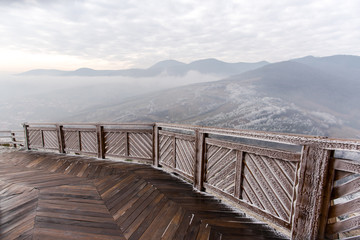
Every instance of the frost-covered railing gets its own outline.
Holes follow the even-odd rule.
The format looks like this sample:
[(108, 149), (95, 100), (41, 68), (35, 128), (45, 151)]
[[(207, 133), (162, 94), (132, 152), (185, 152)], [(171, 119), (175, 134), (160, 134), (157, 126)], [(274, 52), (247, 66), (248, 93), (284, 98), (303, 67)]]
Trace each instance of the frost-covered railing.
[(135, 124), (131, 123), (117, 124), (80, 124), (76, 123), (58, 124), (24, 124), (27, 149), (50, 149), (65, 153), (92, 154), (100, 158), (115, 156), (144, 161), (179, 175), (193, 184), (197, 189), (213, 193), (227, 199), (247, 212), (274, 224), (289, 234), (292, 239), (320, 239), (327, 238), (334, 239), (360, 235), (360, 156), (360, 141), (332, 139), (300, 135), (280, 134), (275, 133), (160, 123), (148, 124)]
[(14, 147), (23, 146), (24, 144), (24, 132), (20, 130), (20, 131), (5, 130), (1, 130), (0, 133), (0, 145), (8, 145)]

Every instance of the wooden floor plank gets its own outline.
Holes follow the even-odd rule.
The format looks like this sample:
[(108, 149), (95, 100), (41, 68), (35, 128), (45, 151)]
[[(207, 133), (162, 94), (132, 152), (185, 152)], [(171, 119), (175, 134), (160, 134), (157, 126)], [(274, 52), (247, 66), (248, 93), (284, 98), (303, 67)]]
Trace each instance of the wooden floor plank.
[(267, 225), (248, 217), (243, 213), (235, 212), (216, 198), (208, 195), (203, 195), (193, 190), (192, 186), (181, 180), (171, 175), (147, 165), (101, 160), (95, 158), (29, 151), (0, 152), (0, 233), (1, 239), (165, 239), (286, 239)]

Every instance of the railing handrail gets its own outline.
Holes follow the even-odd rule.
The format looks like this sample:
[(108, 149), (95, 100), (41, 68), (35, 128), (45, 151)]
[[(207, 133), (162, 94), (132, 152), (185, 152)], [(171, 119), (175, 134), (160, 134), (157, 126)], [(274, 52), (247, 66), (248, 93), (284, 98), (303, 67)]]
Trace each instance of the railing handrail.
[(195, 131), (193, 130), (198, 130), (203, 133), (229, 136), (240, 137), (258, 140), (274, 142), (286, 144), (297, 145), (310, 145), (315, 144), (323, 148), (331, 150), (349, 150), (360, 151), (360, 139), (350, 139), (332, 138), (321, 136), (316, 136), (297, 134), (283, 133), (262, 131), (252, 130), (232, 129), (216, 127), (211, 127), (191, 125), (186, 125), (166, 123), (158, 123), (158, 122), (154, 124), (158, 127), (170, 128), (174, 129), (183, 130), (185, 129)]
[[(25, 141), (24, 131), (16, 130), (0, 130), (0, 141), (1, 139), (0, 144), (9, 144), (13, 146), (13, 147), (17, 147), (18, 145), (23, 146)], [(2, 134), (10, 134), (8, 135), (1, 135)], [(8, 141), (3, 141), (5, 139)], [(23, 134), (20, 134), (21, 133)], [(20, 139), (22, 140), (19, 140)]]
[(36, 123), (28, 123), (26, 122), (22, 124), (24, 125), (28, 125), (45, 126), (51, 125), (52, 126), (60, 125), (65, 126), (78, 126), (76, 125), (83, 126), (95, 126), (99, 125), (106, 126), (104, 125), (111, 126), (149, 126), (154, 126), (154, 123), (120, 123), (102, 122), (90, 122), (86, 123), (78, 122), (72, 122), (56, 123), (52, 122)]

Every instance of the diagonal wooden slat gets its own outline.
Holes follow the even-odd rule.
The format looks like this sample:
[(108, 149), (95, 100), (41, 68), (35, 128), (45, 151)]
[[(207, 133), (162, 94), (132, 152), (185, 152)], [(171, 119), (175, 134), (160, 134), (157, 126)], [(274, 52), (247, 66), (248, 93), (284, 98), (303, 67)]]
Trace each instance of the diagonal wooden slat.
[(93, 153), (97, 153), (97, 136), (95, 131), (82, 131), (81, 133), (80, 131), (81, 141), (82, 151), (85, 152)]
[[(207, 173), (208, 175), (212, 175), (217, 174), (218, 171), (222, 169), (227, 165), (232, 162), (236, 161), (235, 157), (236, 157), (235, 153), (236, 152), (230, 149), (222, 149), (222, 151), (223, 155), (214, 155), (214, 157), (212, 158), (208, 158), (207, 160), (208, 164)], [(215, 158), (215, 156), (218, 156), (218, 158)]]
[(126, 154), (126, 149), (125, 151), (126, 146), (125, 139), (125, 133), (123, 132), (105, 132), (105, 148), (106, 154), (122, 156), (125, 156)]
[(41, 132), (40, 130), (28, 130), (29, 138), (29, 147), (42, 147)]
[[(289, 179), (290, 174), (287, 173), (282, 167), (285, 163), (280, 159), (273, 159), (265, 156), (260, 159), (268, 168), (268, 172), (269, 170), (272, 174), (272, 176), (276, 178), (276, 179), (279, 184), (283, 189), (288, 198), (290, 199), (292, 198), (292, 194), (295, 182), (295, 178)], [(294, 178), (295, 176), (294, 172), (292, 175), (293, 175)]]
[(173, 156), (173, 150), (174, 152), (173, 145), (173, 141), (174, 139), (168, 136), (164, 135), (160, 135), (159, 138), (159, 144), (160, 164), (164, 164), (171, 167), (175, 167), (175, 160)]
[(129, 133), (129, 155), (135, 157), (151, 159), (152, 157), (152, 134), (150, 133)]
[[(291, 207), (291, 200), (286, 196), (285, 192), (280, 183), (278, 183), (276, 179), (269, 170), (264, 163), (262, 157), (257, 155), (249, 154), (249, 157), (245, 160), (248, 167), (254, 172), (263, 191), (276, 211), (276, 215), (278, 215), (284, 220), (289, 220), (290, 213)], [(271, 159), (272, 161), (276, 161), (275, 159)]]
[(235, 181), (235, 172), (236, 154), (234, 150), (218, 147), (213, 147), (213, 149), (217, 149), (217, 153), (210, 156), (207, 160), (208, 166), (206, 174), (206, 181), (211, 185), (227, 193), (232, 194), (234, 193)]
[(44, 130), (43, 132), (44, 142), (44, 146), (45, 148), (54, 149), (58, 149), (58, 138), (56, 130)]
[(269, 199), (268, 199), (261, 186), (261, 182), (260, 184), (256, 179), (255, 173), (252, 173), (248, 166), (249, 165), (245, 165), (244, 172), (244, 179), (248, 182), (248, 186), (250, 186), (252, 191), (256, 197), (257, 200), (259, 201), (255, 206), (261, 209), (266, 211), (271, 214), (277, 216), (275, 217), (279, 217), (279, 216), (273, 206)]
[(176, 139), (176, 168), (183, 172), (187, 173), (190, 176), (194, 174), (195, 154), (195, 144), (193, 141), (189, 141), (180, 139)]
[(65, 149), (65, 151), (80, 151), (79, 136), (78, 131), (76, 131), (64, 130)]

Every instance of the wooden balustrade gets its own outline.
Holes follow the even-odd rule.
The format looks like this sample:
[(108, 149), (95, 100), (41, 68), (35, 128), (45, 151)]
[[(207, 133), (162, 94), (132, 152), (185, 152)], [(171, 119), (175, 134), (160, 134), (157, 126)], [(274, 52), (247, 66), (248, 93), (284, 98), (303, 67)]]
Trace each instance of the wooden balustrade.
[(0, 131), (0, 145), (10, 145), (13, 147), (24, 146), (24, 133), (23, 131), (19, 131), (3, 130), (4, 131)]
[[(293, 239), (303, 239), (344, 238), (348, 236), (360, 236), (359, 220), (360, 216), (360, 141), (275, 133), (160, 123), (148, 124), (126, 123), (122, 124), (108, 123), (71, 123), (63, 124), (43, 123), (41, 124), (24, 124), (26, 147), (30, 149), (47, 149), (67, 153), (88, 154), (103, 158), (107, 156), (134, 159), (155, 165), (177, 174), (193, 184), (199, 190), (211, 192), (221, 196), (247, 212), (274, 224), (284, 231)], [(346, 154), (340, 157), (335, 156), (342, 151), (352, 152), (355, 158), (349, 159)]]

